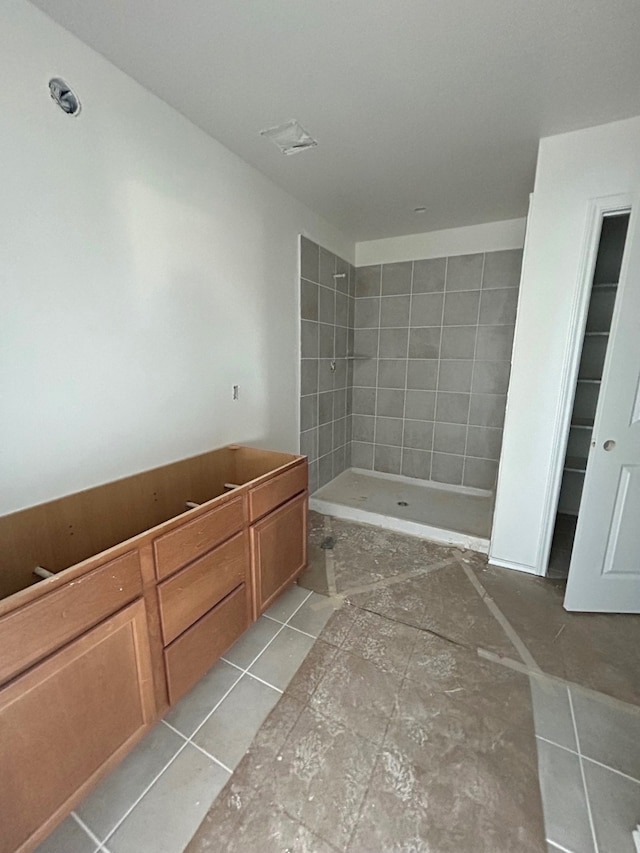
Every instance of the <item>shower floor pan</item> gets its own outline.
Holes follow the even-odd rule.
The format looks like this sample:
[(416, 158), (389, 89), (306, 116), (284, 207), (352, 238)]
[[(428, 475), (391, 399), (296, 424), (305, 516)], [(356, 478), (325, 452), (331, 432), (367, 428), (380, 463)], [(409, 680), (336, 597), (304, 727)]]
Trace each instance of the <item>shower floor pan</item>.
[(358, 469), (348, 469), (311, 495), (309, 504), (310, 508), (324, 514), (371, 524), (439, 542), (460, 546), (484, 553), (488, 552), (493, 511), (494, 497), (492, 492), (434, 483), (405, 477)]

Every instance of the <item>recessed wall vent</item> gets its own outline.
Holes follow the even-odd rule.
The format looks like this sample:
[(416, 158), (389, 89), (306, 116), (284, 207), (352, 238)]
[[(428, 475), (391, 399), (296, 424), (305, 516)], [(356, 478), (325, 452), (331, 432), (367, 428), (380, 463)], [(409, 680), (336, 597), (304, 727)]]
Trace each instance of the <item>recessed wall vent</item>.
[(52, 78), (49, 82), (49, 88), (51, 97), (66, 114), (76, 116), (80, 113), (81, 105), (77, 96), (64, 80), (60, 78)]
[(291, 120), (281, 125), (260, 131), (260, 135), (269, 139), (278, 147), (281, 152), (287, 155), (291, 155), (317, 146), (318, 142), (308, 134), (296, 120)]

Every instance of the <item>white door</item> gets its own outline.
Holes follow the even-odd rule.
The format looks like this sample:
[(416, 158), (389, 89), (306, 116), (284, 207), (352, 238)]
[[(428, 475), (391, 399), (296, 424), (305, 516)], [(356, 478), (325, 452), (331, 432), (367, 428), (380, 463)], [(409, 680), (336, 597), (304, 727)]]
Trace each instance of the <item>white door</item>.
[(567, 610), (628, 613), (640, 613), (640, 220), (637, 209), (632, 209), (593, 433), (593, 439), (586, 470), (583, 495), (581, 503), (564, 604)]

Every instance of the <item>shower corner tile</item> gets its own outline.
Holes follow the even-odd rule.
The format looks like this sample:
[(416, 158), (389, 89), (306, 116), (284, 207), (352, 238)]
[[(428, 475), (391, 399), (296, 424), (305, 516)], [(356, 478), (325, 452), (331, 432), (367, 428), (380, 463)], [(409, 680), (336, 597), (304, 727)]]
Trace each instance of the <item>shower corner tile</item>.
[(400, 474), (401, 464), (401, 448), (375, 445), (374, 470), (383, 473), (396, 474)]

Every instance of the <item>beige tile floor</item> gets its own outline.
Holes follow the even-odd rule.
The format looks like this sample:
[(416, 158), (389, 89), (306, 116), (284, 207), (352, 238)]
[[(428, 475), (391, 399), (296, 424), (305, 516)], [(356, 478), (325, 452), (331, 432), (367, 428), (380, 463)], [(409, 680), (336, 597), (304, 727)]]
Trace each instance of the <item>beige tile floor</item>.
[(96, 788), (37, 851), (45, 853), (181, 853), (286, 688), (333, 611), (312, 608), (321, 596), (294, 585), (254, 624), (195, 688), (155, 727), (121, 765)]

